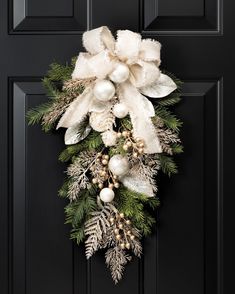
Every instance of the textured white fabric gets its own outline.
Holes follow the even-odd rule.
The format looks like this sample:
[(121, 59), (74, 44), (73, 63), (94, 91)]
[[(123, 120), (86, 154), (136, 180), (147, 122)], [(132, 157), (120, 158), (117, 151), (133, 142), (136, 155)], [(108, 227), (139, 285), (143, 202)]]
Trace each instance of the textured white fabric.
[(158, 66), (160, 65), (161, 59), (160, 61), (160, 56), (161, 44), (157, 41), (149, 39), (146, 39), (142, 40), (140, 47), (139, 57), (145, 61), (155, 61)]
[(117, 33), (117, 39), (115, 48), (115, 52), (121, 60), (126, 61), (131, 64), (132, 63), (138, 60), (139, 51), (141, 42), (141, 36), (138, 34), (128, 30), (119, 30)]
[(143, 139), (145, 143), (145, 153), (161, 153), (162, 149), (154, 126), (150, 118), (154, 116), (154, 109), (152, 104), (147, 98), (140, 94), (136, 88), (129, 82), (126, 82), (119, 85), (118, 90), (119, 98), (121, 102), (126, 105), (129, 110), (129, 112), (133, 126), (134, 137), (138, 137)]
[(76, 98), (70, 105), (60, 120), (57, 126), (57, 129), (61, 127), (68, 128), (80, 122), (89, 111), (89, 108), (92, 102), (93, 98), (93, 92), (91, 87), (89, 87), (85, 89), (83, 93)]
[(112, 34), (108, 28), (109, 27), (103, 26), (98, 28), (88, 31), (83, 34), (83, 45), (88, 52), (92, 54), (96, 54), (102, 51), (107, 48), (108, 49), (112, 51), (114, 50), (115, 42), (115, 40)]
[(147, 62), (140, 60), (138, 62), (130, 66), (130, 80), (134, 86), (138, 88), (147, 86), (156, 82), (159, 77), (160, 73), (160, 72), (157, 66), (152, 62)]
[[(171, 78), (165, 75), (161, 74), (158, 67), (161, 61), (160, 56), (161, 44), (154, 40), (149, 39), (141, 40), (141, 35), (128, 30), (119, 30), (117, 33), (117, 39), (116, 41), (107, 27), (103, 26), (99, 28), (83, 33), (83, 45), (89, 53), (80, 53), (78, 57), (72, 77), (74, 79), (84, 79), (89, 78), (106, 79), (111, 76), (117, 64), (121, 62), (125, 64), (129, 70), (129, 75), (126, 80), (115, 84), (117, 89), (116, 93), (121, 103), (125, 104), (130, 115), (133, 126), (134, 135), (143, 139), (145, 143), (145, 153), (158, 153), (162, 152), (159, 140), (151, 119), (155, 114), (152, 103), (144, 96), (141, 93), (147, 96), (155, 98), (166, 96), (176, 89), (176, 85)], [(96, 130), (101, 132), (111, 129), (114, 122), (113, 115), (107, 104), (100, 103), (93, 97), (93, 89), (91, 86), (71, 104), (66, 111), (59, 122), (58, 127), (69, 127), (81, 120), (83, 116), (90, 112), (90, 124)]]

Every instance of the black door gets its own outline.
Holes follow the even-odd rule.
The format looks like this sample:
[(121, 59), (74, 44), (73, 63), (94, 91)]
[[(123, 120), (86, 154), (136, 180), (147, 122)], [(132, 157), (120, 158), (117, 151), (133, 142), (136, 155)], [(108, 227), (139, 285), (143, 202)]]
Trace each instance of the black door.
[[(86, 0), (1, 0), (0, 7), (0, 80), (1, 164), (0, 233), (0, 294), (106, 294), (111, 293), (156, 294), (213, 294), (232, 293), (227, 272), (223, 283), (223, 247), (225, 260), (230, 260), (229, 249), (229, 225), (232, 212), (233, 187), (234, 143), (234, 72), (235, 63), (232, 43), (235, 31), (234, 2), (227, 0), (223, 8), (223, 0)], [(178, 156), (179, 174), (171, 179), (161, 176), (159, 194), (162, 204), (157, 216), (158, 220), (157, 233), (144, 241), (144, 255), (141, 261), (136, 260), (127, 267), (123, 281), (115, 287), (105, 266), (103, 255), (98, 253), (89, 263), (85, 260), (83, 248), (79, 248), (69, 240), (69, 227), (64, 225), (63, 201), (57, 197), (57, 191), (63, 180), (65, 167), (57, 161), (58, 154), (64, 148), (62, 131), (49, 135), (42, 133), (39, 126), (28, 127), (24, 117), (27, 109), (46, 100), (40, 81), (52, 61), (65, 62), (82, 50), (82, 31), (107, 24), (114, 31), (118, 29), (129, 29), (140, 32), (145, 37), (157, 38), (162, 44), (162, 67), (175, 74), (184, 81), (183, 101), (175, 110), (184, 122), (182, 137), (185, 147), (184, 155)], [(223, 207), (225, 212), (223, 232)]]

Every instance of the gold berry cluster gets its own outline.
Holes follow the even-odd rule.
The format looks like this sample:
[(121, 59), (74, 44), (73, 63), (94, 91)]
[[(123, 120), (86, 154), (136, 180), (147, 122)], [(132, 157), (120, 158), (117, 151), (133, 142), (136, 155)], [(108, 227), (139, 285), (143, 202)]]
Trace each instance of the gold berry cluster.
[(107, 186), (111, 189), (115, 188), (119, 188), (120, 185), (118, 181), (118, 177), (117, 176), (112, 174), (108, 167), (109, 159), (109, 155), (99, 152), (97, 155), (94, 163), (90, 168), (91, 171), (94, 176), (92, 180), (93, 185), (94, 183), (95, 185), (96, 183), (101, 190), (104, 186), (106, 182), (107, 184)]
[(124, 150), (128, 152), (132, 152), (133, 157), (136, 158), (144, 153), (144, 146), (145, 148), (144, 142), (141, 138), (137, 138), (133, 137), (133, 131), (124, 130), (123, 132), (118, 132), (117, 135), (118, 138), (124, 138), (124, 142), (123, 146), (122, 146)]
[(116, 213), (116, 215), (110, 218), (110, 223), (113, 227), (116, 240), (116, 241), (122, 249), (130, 249), (131, 245), (131, 240), (132, 242), (135, 238), (135, 236), (132, 231), (131, 222), (130, 220), (125, 218), (123, 213)]

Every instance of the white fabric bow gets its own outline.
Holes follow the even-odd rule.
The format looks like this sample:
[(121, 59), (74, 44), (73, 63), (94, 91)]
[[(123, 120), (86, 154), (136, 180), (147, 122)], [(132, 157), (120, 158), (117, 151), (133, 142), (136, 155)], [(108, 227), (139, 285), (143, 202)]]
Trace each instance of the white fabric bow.
[[(142, 138), (145, 143), (145, 153), (158, 153), (162, 152), (159, 140), (151, 119), (155, 114), (154, 108), (152, 104), (143, 94), (152, 98), (160, 98), (168, 95), (177, 88), (172, 79), (166, 75), (161, 73), (159, 69), (161, 43), (150, 39), (141, 40), (141, 35), (128, 30), (119, 30), (117, 34), (116, 42), (111, 32), (105, 25), (94, 30), (88, 31), (83, 34), (83, 44), (87, 52), (80, 53), (76, 62), (75, 68), (72, 74), (72, 79), (85, 79), (89, 78), (104, 79), (108, 79), (109, 75), (113, 72), (119, 63), (124, 63), (128, 66), (130, 74), (127, 80), (122, 83), (116, 84), (116, 94), (120, 102), (126, 105), (130, 115), (133, 127), (134, 136)], [(74, 100), (67, 109), (58, 124), (57, 128), (62, 127), (69, 128), (80, 122), (87, 113), (102, 113), (107, 111), (107, 107), (111, 110), (110, 103), (104, 103), (97, 100), (93, 94), (93, 89), (94, 83), (85, 89), (83, 93)]]

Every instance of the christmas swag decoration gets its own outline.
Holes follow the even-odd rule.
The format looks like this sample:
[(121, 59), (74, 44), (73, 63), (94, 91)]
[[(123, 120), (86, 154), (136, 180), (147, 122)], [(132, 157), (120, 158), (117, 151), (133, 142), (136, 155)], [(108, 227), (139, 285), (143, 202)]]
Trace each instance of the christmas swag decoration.
[(47, 76), (42, 81), (48, 92), (49, 101), (27, 112), (29, 124), (41, 123), (44, 131), (61, 128), (66, 128), (64, 140), (67, 147), (58, 158), (63, 162), (69, 162), (66, 179), (58, 194), (62, 197), (66, 197), (71, 201), (65, 208), (66, 220), (72, 227), (71, 236), (78, 244), (84, 240), (86, 257), (90, 258), (98, 249), (106, 249), (105, 258), (115, 284), (122, 278), (124, 267), (133, 255), (140, 257), (142, 252), (141, 238), (150, 234), (155, 222), (154, 211), (160, 202), (155, 195), (157, 191), (156, 176), (160, 170), (169, 175), (176, 173), (177, 169), (171, 155), (182, 153), (182, 146), (178, 135), (181, 122), (168, 108), (180, 101), (180, 81), (173, 76), (159, 71), (161, 44), (155, 40), (147, 39), (142, 40), (140, 34), (127, 30), (118, 30), (116, 41), (107, 27), (103, 26), (83, 33), (83, 44), (87, 52), (79, 54), (77, 58), (72, 59), (71, 65), (52, 64)]

